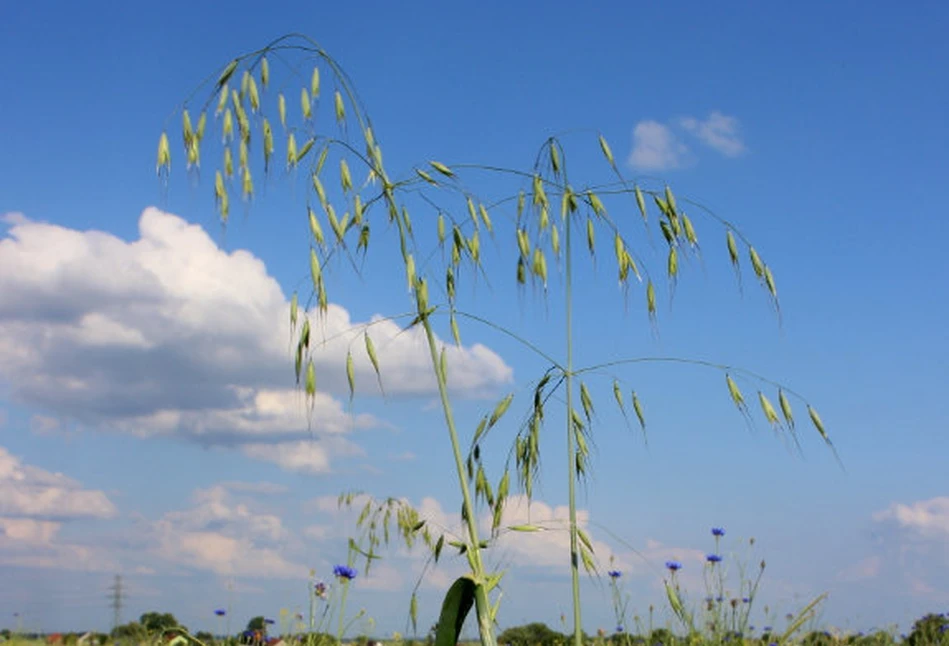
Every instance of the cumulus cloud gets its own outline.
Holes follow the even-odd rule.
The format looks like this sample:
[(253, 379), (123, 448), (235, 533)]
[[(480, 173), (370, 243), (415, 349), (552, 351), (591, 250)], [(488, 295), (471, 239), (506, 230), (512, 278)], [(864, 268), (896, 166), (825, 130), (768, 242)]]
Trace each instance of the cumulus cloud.
[(314, 474), (330, 473), (330, 455), (361, 456), (366, 453), (358, 446), (341, 438), (325, 438), (321, 440), (302, 440), (277, 444), (249, 443), (241, 446), (243, 453), (249, 457), (279, 465), (283, 470)]
[(114, 570), (115, 562), (105, 551), (94, 547), (67, 543), (59, 540), (59, 533), (65, 521), (80, 519), (103, 519), (115, 517), (117, 511), (113, 504), (102, 491), (85, 489), (76, 481), (60, 473), (54, 473), (26, 464), (0, 446), (0, 564), (28, 567), (53, 567), (62, 569), (96, 571)]
[(633, 147), (628, 159), (628, 164), (636, 170), (652, 171), (667, 170), (679, 168), (684, 165), (689, 154), (688, 147), (681, 143), (670, 128), (656, 121), (646, 120), (636, 124), (633, 131)]
[(103, 491), (83, 489), (78, 482), (60, 473), (53, 473), (34, 466), (23, 464), (21, 460), (9, 453), (4, 447), (0, 447), (0, 515), (49, 519), (80, 518), (111, 518), (118, 512)]
[[(162, 434), (188, 437), (201, 443), (239, 445), (246, 455), (311, 472), (322, 472), (325, 450), (308, 449), (310, 457), (296, 464), (287, 456), (303, 437), (342, 434), (354, 429), (379, 426), (381, 422), (369, 415), (349, 415), (333, 395), (346, 392), (345, 365), (347, 351), (370, 322), (388, 396), (428, 394), (436, 390), (420, 329), (403, 332), (396, 323), (378, 318), (354, 322), (344, 308), (334, 303), (314, 330), (318, 348), (313, 357), (324, 391), (315, 400), (309, 429), (304, 399), (293, 384), (289, 350), (289, 302), (263, 262), (245, 250), (226, 252), (200, 227), (151, 207), (141, 214), (138, 239), (129, 242), (105, 232), (76, 230), (30, 220), (17, 213), (2, 217), (9, 229), (0, 240), (0, 377), (19, 400), (43, 410), (44, 417), (35, 424), (40, 431), (57, 426), (56, 417), (143, 436)], [(459, 394), (480, 396), (512, 380), (512, 371), (498, 355), (483, 345), (447, 346), (452, 388)], [(356, 354), (356, 382), (370, 394), (379, 392), (369, 358)]]
[(296, 538), (284, 525), (280, 517), (234, 499), (227, 487), (218, 485), (210, 488), (196, 491), (193, 496), (193, 506), (185, 510), (169, 512), (150, 525), (151, 552), (162, 559), (180, 565), (221, 575), (281, 578), (306, 578), (307, 568), (288, 559), (285, 555), (295, 544)]
[(633, 130), (632, 149), (628, 158), (629, 165), (636, 170), (647, 171), (660, 171), (678, 169), (689, 165), (695, 159), (691, 149), (682, 140), (682, 135), (691, 137), (722, 155), (730, 158), (737, 157), (745, 153), (747, 149), (742, 139), (740, 124), (737, 118), (713, 110), (705, 119), (688, 116), (676, 120), (667, 125), (654, 120), (644, 120), (637, 123)]
[(701, 142), (727, 157), (736, 157), (747, 151), (740, 135), (740, 125), (737, 119), (713, 110), (704, 121), (693, 117), (686, 117), (680, 120), (680, 124), (685, 130), (698, 138)]
[(949, 497), (936, 497), (928, 500), (920, 501), (909, 504), (895, 503), (886, 509), (874, 513), (872, 517), (874, 521), (882, 523), (892, 523), (904, 531), (922, 538), (932, 539), (949, 540)]
[(58, 535), (63, 524), (57, 521), (39, 520), (32, 518), (20, 518), (0, 517), (0, 565), (24, 567), (54, 568), (58, 570), (97, 571), (116, 571), (118, 567), (116, 561), (104, 550), (91, 546), (66, 543), (59, 540)]

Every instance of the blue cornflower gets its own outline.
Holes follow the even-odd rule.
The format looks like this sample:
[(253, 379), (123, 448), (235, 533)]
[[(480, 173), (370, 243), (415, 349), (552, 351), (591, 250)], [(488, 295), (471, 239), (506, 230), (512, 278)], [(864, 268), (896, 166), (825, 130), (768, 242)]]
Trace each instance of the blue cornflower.
[(724, 601), (724, 597), (720, 595), (715, 598), (715, 601), (719, 603), (720, 603)]
[(267, 618), (264, 620), (266, 624), (271, 625), (275, 624), (275, 622), (273, 619)]
[(673, 572), (675, 572), (682, 568), (682, 564), (677, 561), (672, 560), (665, 563), (666, 568)]
[(622, 625), (617, 625), (616, 628), (616, 633), (623, 633), (624, 629)]
[(712, 535), (717, 537), (721, 537), (725, 535), (725, 531), (723, 528), (717, 527), (713, 527), (711, 530)]
[(223, 609), (216, 609), (214, 612), (215, 615), (220, 616), (225, 616), (227, 612)]
[(771, 633), (773, 629), (771, 626), (766, 626), (763, 628), (763, 632), (766, 633)]
[(707, 562), (712, 563), (718, 563), (722, 561), (722, 557), (720, 555), (714, 554), (708, 554), (706, 557)]
[(750, 603), (750, 598), (748, 597), (743, 597), (742, 600), (743, 603)]
[(333, 573), (336, 577), (340, 579), (352, 580), (357, 576), (357, 572), (354, 568), (344, 565), (338, 565), (334, 567)]
[(607, 575), (613, 579), (615, 579), (621, 577), (622, 573), (618, 570), (610, 570)]

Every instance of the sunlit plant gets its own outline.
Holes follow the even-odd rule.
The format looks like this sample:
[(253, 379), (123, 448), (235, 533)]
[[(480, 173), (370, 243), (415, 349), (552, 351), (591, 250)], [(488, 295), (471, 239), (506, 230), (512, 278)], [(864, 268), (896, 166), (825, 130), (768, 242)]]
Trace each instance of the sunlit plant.
[[(260, 178), (282, 170), (308, 183), (308, 200), (299, 212), (309, 227), (310, 296), (302, 303), (295, 292), (290, 309), (295, 375), (312, 408), (319, 384), (312, 352), (329, 339), (320, 338), (320, 320), (329, 308), (331, 262), (359, 270), (373, 248), (390, 243), (409, 294), (411, 313), (389, 319), (406, 321), (405, 329), (421, 336), (436, 384), (462, 503), (463, 536), (430, 527), (405, 500), (374, 501), (347, 494), (340, 502), (363, 504), (358, 523), (363, 533), (358, 553), (365, 557), (367, 572), (394, 523), (401, 539), (410, 545), (420, 539), (436, 563), (445, 546), (463, 556), (470, 570), (447, 591), (438, 623), (438, 645), (453, 646), (468, 610), (474, 605), (482, 645), (493, 646), (503, 572), (488, 569), (482, 552), (505, 531), (545, 531), (536, 525), (503, 527), (503, 513), (514, 479), (530, 500), (540, 471), (543, 428), (556, 412), (550, 398), (566, 403), (561, 417), (567, 451), (569, 562), (571, 572), (574, 644), (582, 642), (580, 568), (595, 574), (598, 564), (591, 540), (577, 524), (576, 484), (589, 473), (599, 378), (610, 381), (606, 392), (624, 416), (646, 430), (644, 407), (635, 389), (621, 376), (627, 367), (653, 363), (683, 363), (720, 371), (730, 399), (747, 420), (752, 408), (739, 382), (754, 383), (753, 396), (768, 424), (798, 443), (792, 399), (803, 400), (810, 420), (827, 445), (832, 446), (818, 413), (792, 390), (737, 367), (672, 357), (616, 357), (604, 364), (581, 366), (575, 358), (574, 271), (582, 255), (603, 264), (608, 249), (624, 299), (635, 293), (655, 326), (663, 283), (674, 289), (685, 263), (701, 255), (696, 214), (719, 228), (729, 262), (738, 274), (743, 256), (778, 313), (777, 287), (772, 269), (735, 225), (663, 186), (648, 186), (623, 175), (604, 136), (593, 132), (587, 143), (598, 149), (608, 181), (593, 182), (569, 165), (563, 138), (554, 135), (546, 140), (528, 169), (432, 161), (395, 176), (384, 163), (381, 140), (345, 71), (316, 41), (294, 33), (232, 60), (206, 82), (200, 100), (180, 107), (181, 131), (187, 170), (197, 173), (205, 145), (222, 141), (212, 191), (222, 222), (227, 223), (235, 198), (249, 204), (256, 196)], [(503, 471), (492, 479), (482, 458), (482, 447), (513, 405), (515, 393), (508, 393), (465, 435), (453, 410), (449, 387), (452, 366), (435, 330), (442, 324), (460, 346), (462, 322), (507, 334), (548, 366), (533, 383)], [(494, 277), (500, 268), (502, 275), (547, 297), (552, 272), (562, 271), (565, 321), (563, 354), (539, 347), (535, 342), (480, 315), (461, 296), (460, 285)], [(384, 378), (370, 325), (350, 332), (344, 373), (351, 401), (356, 391), (356, 355), (363, 354), (383, 389)], [(636, 235), (659, 229), (662, 266), (651, 268), (642, 254), (643, 240)], [(173, 162), (168, 130), (159, 137), (157, 171), (166, 180)], [(516, 252), (500, 264), (487, 254), (492, 239)], [(490, 534), (483, 536), (477, 523), (480, 509), (492, 518)], [(474, 187), (487, 179), (497, 195), (489, 198)], [(271, 72), (272, 61), (289, 80), (277, 83)], [(219, 136), (205, 138), (209, 121), (219, 129)], [(409, 605), (413, 624), (418, 613), (415, 593)]]

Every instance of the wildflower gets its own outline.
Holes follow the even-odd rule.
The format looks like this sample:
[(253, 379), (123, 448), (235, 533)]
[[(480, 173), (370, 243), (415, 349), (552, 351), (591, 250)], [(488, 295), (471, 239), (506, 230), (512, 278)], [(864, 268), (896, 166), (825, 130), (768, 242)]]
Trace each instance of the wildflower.
[(724, 597), (720, 595), (715, 598), (715, 600), (716, 602), (721, 603), (724, 601)]
[(772, 631), (772, 627), (770, 626), (766, 626), (763, 628), (763, 632), (766, 633), (771, 633)]
[(617, 579), (618, 578), (622, 575), (621, 571), (617, 570), (611, 570), (608, 572), (608, 576), (613, 579)]
[(725, 535), (725, 531), (723, 528), (717, 527), (713, 527), (711, 530), (712, 535), (717, 537), (721, 537)]
[(321, 581), (314, 584), (314, 592), (316, 596), (322, 599), (325, 599), (327, 594), (327, 587), (325, 583)]
[(707, 562), (712, 563), (718, 563), (722, 561), (722, 557), (720, 555), (714, 554), (708, 554), (706, 557)]
[(750, 598), (748, 597), (743, 597), (742, 600), (743, 603), (750, 603)]
[(333, 573), (336, 577), (340, 579), (350, 580), (354, 579), (357, 575), (357, 571), (353, 568), (345, 565), (338, 565), (334, 567)]
[(275, 621), (273, 619), (267, 618), (263, 621), (265, 621), (265, 624), (271, 625), (275, 624)]
[(678, 570), (682, 568), (682, 564), (677, 561), (672, 560), (665, 563), (666, 568), (672, 572), (676, 572)]
[(225, 616), (227, 612), (223, 609), (216, 609), (213, 613), (217, 616)]
[(624, 630), (622, 625), (617, 625), (616, 628), (616, 633), (623, 633)]

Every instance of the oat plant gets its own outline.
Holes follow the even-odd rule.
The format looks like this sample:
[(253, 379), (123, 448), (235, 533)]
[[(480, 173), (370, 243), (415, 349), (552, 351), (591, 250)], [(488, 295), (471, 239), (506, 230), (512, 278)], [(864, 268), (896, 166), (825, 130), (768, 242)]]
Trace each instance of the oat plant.
[[(682, 265), (700, 257), (699, 234), (691, 216), (698, 215), (720, 229), (728, 259), (738, 275), (743, 256), (779, 314), (773, 271), (737, 227), (693, 201), (678, 199), (669, 186), (652, 186), (629, 179), (620, 170), (605, 138), (595, 131), (584, 139), (600, 158), (606, 181), (586, 181), (587, 164), (574, 174), (561, 136), (544, 141), (532, 166), (525, 170), (480, 164), (428, 162), (396, 177), (384, 163), (380, 140), (351, 80), (335, 59), (307, 36), (292, 34), (276, 39), (260, 50), (237, 57), (205, 81), (179, 111), (186, 168), (195, 175), (201, 166), (206, 129), (211, 121), (221, 133), (209, 141), (221, 143), (212, 187), (221, 222), (227, 223), (235, 199), (251, 204), (260, 178), (282, 173), (307, 182), (307, 205), (299, 211), (308, 221), (310, 290), (304, 303), (294, 292), (290, 309), (295, 375), (312, 409), (318, 386), (313, 352), (329, 341), (319, 323), (329, 308), (329, 263), (360, 271), (372, 250), (389, 245), (410, 293), (410, 312), (388, 320), (405, 320), (405, 333), (420, 335), (436, 382), (462, 503), (462, 534), (433, 526), (405, 501), (392, 498), (378, 501), (346, 493), (340, 502), (362, 505), (358, 524), (363, 532), (357, 547), (369, 567), (389, 538), (392, 524), (405, 544), (423, 543), (435, 563), (446, 546), (464, 557), (470, 570), (447, 591), (438, 623), (437, 646), (454, 646), (466, 615), (473, 604), (482, 645), (493, 646), (503, 572), (487, 567), (484, 550), (503, 533), (552, 530), (537, 525), (503, 526), (504, 505), (511, 491), (511, 472), (529, 500), (540, 472), (542, 431), (553, 403), (565, 401), (563, 418), (567, 460), (569, 556), (575, 646), (583, 642), (579, 571), (598, 572), (591, 540), (577, 524), (576, 484), (589, 473), (598, 379), (609, 381), (602, 389), (627, 419), (646, 429), (644, 406), (622, 373), (636, 364), (679, 363), (720, 371), (727, 393), (743, 416), (751, 421), (751, 406), (738, 382), (752, 383), (763, 418), (777, 431), (797, 444), (792, 399), (805, 400), (788, 388), (736, 367), (673, 357), (618, 357), (603, 364), (579, 366), (575, 358), (574, 272), (582, 254), (601, 264), (603, 247), (608, 248), (624, 298), (639, 297), (651, 324), (655, 327), (662, 284), (674, 290)], [(448, 388), (451, 373), (445, 346), (436, 336), (436, 325), (446, 326), (456, 344), (461, 345), (461, 321), (507, 335), (548, 365), (532, 386), (505, 465), (497, 480), (489, 479), (481, 448), (512, 406), (515, 393), (505, 395), (464, 440)], [(546, 297), (552, 272), (561, 270), (564, 293), (563, 357), (464, 306), (458, 286), (491, 280), (499, 268), (489, 249), (508, 246), (518, 251), (500, 274)], [(384, 393), (384, 375), (370, 325), (346, 333), (345, 375), (351, 401), (356, 391), (356, 360), (370, 364)], [(173, 161), (167, 127), (159, 138), (157, 172), (166, 181)], [(657, 228), (663, 266), (651, 271), (642, 254)], [(811, 421), (828, 446), (832, 446), (818, 414), (804, 401)], [(483, 537), (477, 520), (481, 509), (491, 518), (491, 532)], [(474, 188), (481, 181), (492, 185), (492, 198)], [(408, 610), (414, 624), (418, 612), (415, 593)]]

